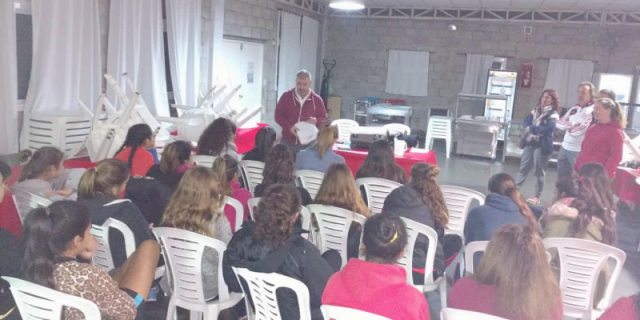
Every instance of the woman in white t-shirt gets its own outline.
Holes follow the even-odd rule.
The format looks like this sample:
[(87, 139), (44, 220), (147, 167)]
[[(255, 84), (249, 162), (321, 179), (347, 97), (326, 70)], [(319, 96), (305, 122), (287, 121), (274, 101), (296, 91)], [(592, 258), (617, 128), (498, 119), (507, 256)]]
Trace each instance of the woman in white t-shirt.
[(581, 146), (586, 132), (592, 122), (593, 104), (596, 97), (596, 87), (590, 82), (582, 82), (578, 88), (578, 104), (570, 109), (556, 124), (556, 128), (561, 130), (566, 131), (562, 145), (559, 153), (557, 165), (558, 173), (558, 178), (569, 176), (572, 174), (576, 159), (581, 150)]

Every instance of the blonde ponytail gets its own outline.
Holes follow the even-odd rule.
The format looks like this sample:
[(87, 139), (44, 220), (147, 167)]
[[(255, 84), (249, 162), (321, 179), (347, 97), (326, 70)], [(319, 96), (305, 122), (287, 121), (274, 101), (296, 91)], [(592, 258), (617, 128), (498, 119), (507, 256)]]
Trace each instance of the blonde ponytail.
[(96, 175), (96, 166), (87, 170), (86, 171), (81, 178), (78, 189), (78, 199), (89, 199), (95, 197), (94, 188), (95, 181)]
[(80, 182), (78, 192), (78, 199), (88, 199), (95, 198), (99, 193), (108, 194), (115, 197), (120, 195), (110, 194), (115, 186), (119, 186), (125, 183), (129, 178), (130, 171), (127, 164), (122, 161), (115, 159), (107, 159), (101, 161), (93, 168), (87, 170), (83, 175)]
[(213, 165), (213, 170), (217, 175), (219, 179), (219, 183), (223, 192), (226, 196), (233, 197), (233, 190), (227, 178), (227, 165), (225, 157), (221, 156), (216, 158)]

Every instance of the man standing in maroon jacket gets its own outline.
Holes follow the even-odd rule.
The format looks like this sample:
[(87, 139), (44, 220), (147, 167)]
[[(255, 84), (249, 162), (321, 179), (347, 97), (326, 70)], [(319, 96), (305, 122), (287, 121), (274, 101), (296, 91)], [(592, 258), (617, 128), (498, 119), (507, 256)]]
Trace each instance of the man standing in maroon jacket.
[(292, 147), (296, 152), (305, 147), (300, 143), (297, 137), (295, 124), (301, 121), (305, 121), (312, 124), (316, 125), (317, 128), (321, 128), (328, 120), (325, 106), (320, 96), (315, 93), (311, 88), (312, 80), (311, 74), (306, 70), (301, 70), (297, 73), (296, 82), (296, 87), (283, 93), (277, 105), (275, 112), (275, 120), (282, 128), (282, 143)]

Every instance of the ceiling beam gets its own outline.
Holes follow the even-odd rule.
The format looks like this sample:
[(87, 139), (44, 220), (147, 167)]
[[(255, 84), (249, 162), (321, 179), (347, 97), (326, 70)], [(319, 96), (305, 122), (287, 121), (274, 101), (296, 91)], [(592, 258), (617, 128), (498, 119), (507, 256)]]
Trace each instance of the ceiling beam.
[[(325, 6), (329, 16), (334, 17), (359, 18), (394, 19), (439, 20), (482, 21), (505, 22), (524, 22), (528, 23), (545, 22), (575, 24), (590, 24), (640, 26), (640, 12), (619, 12), (583, 11), (536, 10), (496, 9), (424, 8), (388, 7), (369, 7), (362, 10), (349, 11), (335, 10)], [(299, 2), (303, 0), (278, 0), (286, 2)]]
[(320, 0), (275, 0), (278, 2), (298, 8), (307, 11), (313, 12), (320, 15), (325, 15), (328, 11), (328, 6), (324, 1)]

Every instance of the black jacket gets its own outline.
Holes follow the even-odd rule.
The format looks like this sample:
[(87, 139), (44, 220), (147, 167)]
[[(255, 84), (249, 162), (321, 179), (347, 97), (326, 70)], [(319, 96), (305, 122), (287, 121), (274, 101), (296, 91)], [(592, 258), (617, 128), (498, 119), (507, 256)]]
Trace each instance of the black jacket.
[[(237, 292), (242, 292), (241, 288), (231, 267), (237, 267), (246, 268), (255, 272), (272, 273), (274, 272), (303, 282), (309, 289), (312, 319), (323, 319), (320, 309), (322, 295), (326, 285), (333, 272), (328, 263), (324, 260), (319, 251), (312, 243), (300, 236), (301, 230), (297, 229), (291, 237), (287, 240), (283, 246), (275, 246), (254, 237), (255, 225), (252, 221), (244, 222), (243, 228), (236, 232), (228, 245), (223, 257), (223, 273), (225, 281), (230, 291)], [(292, 290), (283, 289), (278, 291), (277, 296), (282, 319), (299, 319), (299, 310), (295, 296)]]
[[(134, 235), (136, 248), (143, 242), (150, 239), (155, 240), (154, 236), (149, 228), (149, 224), (142, 215), (138, 207), (132, 204), (130, 200), (118, 199), (108, 195), (100, 194), (95, 198), (91, 199), (79, 200), (83, 203), (88, 206), (91, 216), (92, 224), (102, 225), (110, 218), (120, 221), (129, 227)], [(111, 229), (109, 233), (109, 241), (115, 266), (120, 267), (127, 259), (123, 235), (115, 229)]]
[[(396, 215), (413, 220), (430, 227), (434, 229), (438, 235), (438, 241), (434, 263), (434, 269), (438, 275), (443, 275), (445, 268), (445, 260), (442, 242), (444, 238), (444, 227), (437, 225), (433, 216), (429, 209), (415, 189), (407, 185), (394, 189), (387, 197), (383, 206), (382, 212)], [(428, 238), (421, 234), (417, 239), (414, 249), (413, 262), (413, 268), (421, 269), (425, 268), (426, 256), (428, 245)]]
[(177, 186), (184, 174), (180, 173), (168, 174), (164, 173), (160, 168), (160, 166), (156, 164), (150, 168), (146, 175), (148, 177), (152, 178), (163, 186), (169, 189), (171, 194), (177, 187)]
[(172, 194), (173, 190), (159, 182), (153, 179), (137, 178), (130, 178), (127, 184), (124, 198), (129, 199), (139, 210), (144, 218), (150, 223), (154, 223), (155, 227), (161, 224), (164, 211)]

